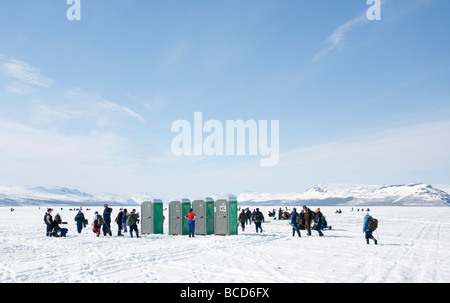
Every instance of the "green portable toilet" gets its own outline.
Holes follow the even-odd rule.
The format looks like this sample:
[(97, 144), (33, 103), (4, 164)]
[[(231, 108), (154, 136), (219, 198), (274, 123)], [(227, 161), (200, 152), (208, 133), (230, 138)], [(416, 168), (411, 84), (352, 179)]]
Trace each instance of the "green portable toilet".
[(154, 198), (153, 202), (143, 202), (141, 205), (141, 234), (163, 234), (163, 204), (161, 200), (155, 199)]
[(200, 235), (209, 235), (214, 234), (214, 202), (211, 198), (207, 198), (204, 200), (196, 200), (192, 202), (192, 206), (193, 210), (196, 215), (195, 234)]
[(228, 200), (222, 199), (215, 202), (215, 217), (214, 224), (215, 226), (214, 231), (215, 235), (234, 235), (238, 234), (238, 222), (237, 217), (238, 219), (237, 208), (237, 201), (233, 200)]
[(163, 212), (164, 208), (163, 201), (158, 199), (154, 199), (153, 201), (154, 221), (154, 229), (153, 233), (156, 234), (163, 234), (164, 217)]
[(237, 235), (238, 233), (238, 224), (239, 226), (238, 219), (238, 207), (237, 198), (235, 197), (229, 197), (228, 201), (229, 205), (230, 213), (230, 235)]
[(188, 235), (188, 219), (185, 217), (189, 212), (191, 208), (191, 203), (189, 199), (182, 199), (181, 205), (182, 213), (182, 230), (181, 234), (184, 235)]
[(206, 208), (206, 235), (210, 235), (214, 234), (214, 220), (215, 216), (214, 209), (214, 201), (212, 198), (208, 198), (208, 196), (205, 200)]

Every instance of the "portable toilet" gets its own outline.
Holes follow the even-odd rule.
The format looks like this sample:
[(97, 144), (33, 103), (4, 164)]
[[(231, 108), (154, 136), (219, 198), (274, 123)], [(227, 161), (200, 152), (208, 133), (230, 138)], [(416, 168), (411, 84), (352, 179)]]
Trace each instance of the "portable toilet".
[(237, 197), (233, 196), (230, 196), (228, 199), (230, 214), (230, 235), (237, 235), (238, 233), (238, 228), (239, 224), (238, 219), (238, 206)]
[(169, 235), (181, 235), (182, 231), (182, 213), (181, 202), (179, 201), (171, 201), (169, 204)]
[(191, 205), (190, 201), (187, 199), (182, 199), (182, 202), (178, 201), (171, 201), (169, 204), (169, 235), (188, 235), (188, 221), (185, 217), (189, 212)]
[(237, 217), (238, 219), (237, 208), (237, 201), (221, 199), (215, 202), (215, 210), (214, 231), (215, 235), (233, 235), (238, 234), (238, 222)]
[(158, 199), (154, 199), (153, 202), (143, 202), (141, 205), (141, 234), (163, 234), (163, 224), (164, 220), (163, 213), (163, 202)]
[(193, 210), (196, 215), (195, 234), (200, 235), (210, 235), (214, 234), (214, 202), (212, 198), (207, 198), (204, 200), (196, 200), (192, 202), (192, 206)]

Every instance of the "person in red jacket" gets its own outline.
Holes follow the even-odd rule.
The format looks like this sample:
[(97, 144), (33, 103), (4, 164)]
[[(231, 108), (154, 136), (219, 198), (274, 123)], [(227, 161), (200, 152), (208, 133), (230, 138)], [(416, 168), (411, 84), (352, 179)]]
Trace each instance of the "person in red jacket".
[(195, 220), (196, 216), (192, 208), (191, 208), (188, 214), (185, 216), (188, 220), (188, 227), (189, 237), (196, 237), (194, 236), (195, 230)]

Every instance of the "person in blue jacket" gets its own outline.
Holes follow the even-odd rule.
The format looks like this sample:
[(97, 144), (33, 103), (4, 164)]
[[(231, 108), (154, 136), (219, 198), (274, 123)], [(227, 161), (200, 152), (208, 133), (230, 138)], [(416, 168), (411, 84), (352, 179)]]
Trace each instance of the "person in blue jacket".
[(372, 232), (373, 232), (369, 227), (369, 219), (373, 218), (372, 217), (368, 212), (364, 218), (363, 231), (365, 234), (366, 243), (369, 244), (369, 239), (372, 239), (374, 242), (376, 246), (377, 244), (377, 240), (373, 237)]
[(299, 226), (297, 220), (297, 219), (299, 215), (296, 210), (296, 208), (293, 208), (293, 212), (291, 214), (291, 225), (293, 228), (292, 234), (293, 238), (295, 236), (295, 232), (297, 232), (298, 236), (301, 237)]

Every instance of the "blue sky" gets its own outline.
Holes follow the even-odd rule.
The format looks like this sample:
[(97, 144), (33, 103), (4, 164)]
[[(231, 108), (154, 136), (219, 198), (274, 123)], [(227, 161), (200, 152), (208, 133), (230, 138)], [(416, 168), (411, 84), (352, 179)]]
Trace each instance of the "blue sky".
[[(450, 84), (449, 0), (391, 0), (382, 2), (381, 21), (368, 21), (365, 15), (369, 7), (364, 0), (339, 1), (261, 0), (156, 1), (138, 0), (81, 0), (81, 21), (68, 21), (66, 17), (68, 6), (65, 0), (15, 1), (0, 2), (0, 185), (67, 186), (94, 193), (111, 192), (126, 195), (147, 192), (156, 197), (193, 197), (246, 191), (273, 192), (300, 192), (318, 183), (343, 183), (374, 184), (422, 182), (434, 184), (450, 184)], [(178, 119), (193, 121), (194, 112), (202, 112), (205, 120), (280, 120), (280, 161), (276, 167), (261, 167), (257, 156), (211, 157), (174, 157), (170, 148), (172, 139), (171, 124)]]

